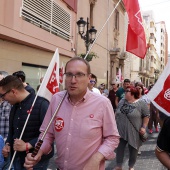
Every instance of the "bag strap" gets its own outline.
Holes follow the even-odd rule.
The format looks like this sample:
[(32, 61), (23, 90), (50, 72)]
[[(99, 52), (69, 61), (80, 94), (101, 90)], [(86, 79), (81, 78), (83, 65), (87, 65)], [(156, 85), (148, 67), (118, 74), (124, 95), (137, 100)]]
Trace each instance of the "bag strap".
[(139, 133), (139, 132), (132, 122), (127, 115), (128, 114), (125, 114), (127, 118), (136, 131)]
[[(129, 118), (125, 112), (125, 114), (126, 116), (129, 121), (136, 131), (139, 133), (139, 132), (132, 122)], [(123, 104), (124, 106), (125, 104), (125, 100)], [(130, 109), (130, 107), (128, 111), (129, 113)]]

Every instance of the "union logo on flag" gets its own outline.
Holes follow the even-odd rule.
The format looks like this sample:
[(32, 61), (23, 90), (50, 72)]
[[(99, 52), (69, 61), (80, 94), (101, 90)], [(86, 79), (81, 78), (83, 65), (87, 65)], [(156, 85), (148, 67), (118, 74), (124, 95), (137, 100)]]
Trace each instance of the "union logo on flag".
[(170, 74), (166, 79), (164, 83), (163, 89), (162, 90), (154, 100), (157, 104), (168, 112), (170, 113), (170, 106), (169, 108), (170, 100), (170, 85), (169, 87), (170, 83)]
[(50, 77), (47, 84), (47, 88), (52, 94), (56, 94), (54, 93), (59, 92), (58, 83), (56, 77), (57, 63), (55, 63), (55, 64)]

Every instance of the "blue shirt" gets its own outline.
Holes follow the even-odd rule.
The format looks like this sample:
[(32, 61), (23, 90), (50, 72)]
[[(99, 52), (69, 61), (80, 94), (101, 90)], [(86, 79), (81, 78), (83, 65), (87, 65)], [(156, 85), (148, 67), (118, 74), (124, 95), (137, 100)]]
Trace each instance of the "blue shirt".
[(4, 140), (2, 136), (0, 134), (0, 168), (1, 170), (4, 164), (4, 158), (2, 154), (2, 150), (4, 146)]

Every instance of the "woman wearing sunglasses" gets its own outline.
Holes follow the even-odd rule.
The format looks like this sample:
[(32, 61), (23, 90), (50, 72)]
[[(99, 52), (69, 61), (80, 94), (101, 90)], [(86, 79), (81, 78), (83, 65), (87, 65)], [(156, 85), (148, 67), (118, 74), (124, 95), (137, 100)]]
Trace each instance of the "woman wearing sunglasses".
[(149, 118), (149, 110), (146, 103), (142, 100), (139, 100), (139, 89), (133, 86), (128, 86), (125, 91), (125, 98), (121, 99), (121, 100), (118, 105), (118, 107), (116, 111), (116, 120), (118, 129), (120, 136), (121, 136), (119, 145), (117, 149), (117, 153), (116, 160), (117, 165), (114, 170), (122, 170), (123, 161), (125, 148), (128, 143), (129, 153), (129, 160), (128, 164), (129, 166), (129, 170), (134, 170), (134, 166), (136, 161), (139, 147), (142, 145), (142, 141), (140, 140), (139, 133), (141, 134), (145, 134), (146, 132), (146, 128), (148, 124)]

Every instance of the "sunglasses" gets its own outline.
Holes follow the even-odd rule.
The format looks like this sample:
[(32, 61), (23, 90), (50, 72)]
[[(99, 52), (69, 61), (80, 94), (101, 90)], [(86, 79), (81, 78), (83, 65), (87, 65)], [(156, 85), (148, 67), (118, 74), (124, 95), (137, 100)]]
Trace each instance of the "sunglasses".
[(96, 81), (94, 80), (90, 80), (90, 83), (94, 83), (95, 85)]
[(116, 84), (112, 84), (110, 85), (114, 85)]

